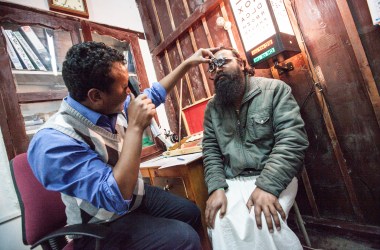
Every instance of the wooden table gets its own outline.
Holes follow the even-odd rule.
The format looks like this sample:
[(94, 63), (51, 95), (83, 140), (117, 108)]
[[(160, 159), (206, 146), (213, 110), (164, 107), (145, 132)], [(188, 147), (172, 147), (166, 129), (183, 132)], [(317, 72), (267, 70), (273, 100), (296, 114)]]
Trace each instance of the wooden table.
[(212, 248), (207, 234), (207, 228), (205, 222), (205, 210), (208, 197), (207, 189), (204, 180), (204, 173), (201, 155), (199, 158), (190, 162), (183, 160), (183, 163), (176, 162), (176, 165), (170, 167), (160, 168), (160, 164), (155, 159), (151, 159), (149, 164), (141, 168), (142, 177), (149, 178), (151, 184), (155, 186), (161, 187), (165, 190), (184, 197), (196, 203), (201, 211), (203, 229), (200, 235), (203, 249), (207, 250)]

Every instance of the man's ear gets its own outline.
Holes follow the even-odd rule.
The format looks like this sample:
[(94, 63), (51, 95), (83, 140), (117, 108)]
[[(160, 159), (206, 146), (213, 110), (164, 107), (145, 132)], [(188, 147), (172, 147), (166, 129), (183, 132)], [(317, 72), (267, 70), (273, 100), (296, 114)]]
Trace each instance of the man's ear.
[(91, 103), (93, 105), (98, 105), (103, 103), (103, 100), (101, 91), (95, 88), (91, 88), (88, 92), (87, 95), (88, 99)]

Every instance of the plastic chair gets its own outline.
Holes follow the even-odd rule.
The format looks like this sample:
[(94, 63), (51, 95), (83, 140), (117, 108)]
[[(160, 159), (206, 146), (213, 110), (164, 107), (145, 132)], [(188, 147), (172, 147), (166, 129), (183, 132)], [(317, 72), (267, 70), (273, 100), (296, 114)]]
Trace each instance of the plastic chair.
[(66, 226), (65, 206), (62, 201), (60, 193), (46, 190), (38, 181), (35, 177), (28, 163), (26, 152), (15, 157), (10, 163), (11, 172), (14, 185), (20, 206), (22, 219), (22, 231), (23, 243), (26, 245), (31, 245), (31, 250), (40, 244), (43, 249), (51, 249), (55, 250), (62, 249), (73, 249), (73, 241), (68, 241), (65, 236), (72, 235), (79, 235), (88, 236), (96, 238), (96, 249), (100, 248), (100, 240), (106, 237), (110, 229), (100, 224), (81, 224)]

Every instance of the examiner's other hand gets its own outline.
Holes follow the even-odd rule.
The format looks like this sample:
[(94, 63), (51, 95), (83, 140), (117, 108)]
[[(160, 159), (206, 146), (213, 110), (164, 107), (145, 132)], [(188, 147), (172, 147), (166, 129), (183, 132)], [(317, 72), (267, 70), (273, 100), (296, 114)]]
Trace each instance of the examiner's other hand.
[(214, 57), (213, 52), (219, 49), (219, 47), (215, 47), (217, 48), (201, 48), (197, 51), (191, 56), (187, 59), (187, 61), (191, 66), (195, 66), (201, 63), (209, 63), (213, 57)]
[(284, 211), (279, 202), (278, 198), (272, 194), (261, 189), (256, 187), (252, 193), (246, 205), (250, 212), (253, 205), (254, 207), (254, 211), (256, 220), (257, 228), (262, 229), (261, 212), (263, 212), (270, 232), (273, 232), (273, 228), (272, 217), (274, 221), (277, 230), (281, 230), (280, 220), (278, 214), (279, 213), (284, 221), (286, 216)]
[(220, 208), (220, 218), (223, 218), (226, 212), (227, 204), (227, 199), (224, 190), (215, 190), (210, 196), (207, 201), (206, 203), (205, 218), (207, 226), (211, 228), (214, 228), (215, 219), (216, 215)]
[(128, 108), (128, 123), (129, 121), (128, 127), (133, 126), (143, 129), (145, 129), (151, 122), (151, 120), (156, 113), (155, 105), (153, 104), (151, 99), (148, 98), (146, 94), (142, 94), (137, 97), (135, 97), (131, 92), (130, 97), (131, 95), (131, 101)]

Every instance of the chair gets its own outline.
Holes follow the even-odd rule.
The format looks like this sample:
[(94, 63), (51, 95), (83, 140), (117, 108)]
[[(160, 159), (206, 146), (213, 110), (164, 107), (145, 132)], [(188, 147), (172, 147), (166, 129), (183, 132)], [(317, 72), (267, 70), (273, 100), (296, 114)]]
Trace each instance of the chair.
[(22, 220), (22, 231), (23, 243), (26, 245), (31, 245), (31, 250), (40, 244), (43, 249), (51, 249), (55, 250), (62, 249), (73, 249), (73, 242), (68, 242), (65, 236), (70, 235), (82, 235), (96, 238), (96, 244), (97, 250), (100, 246), (100, 240), (106, 237), (110, 229), (102, 225), (96, 224), (82, 224), (66, 226), (65, 206), (62, 201), (60, 193), (46, 190), (38, 181), (35, 177), (28, 163), (26, 152), (15, 157), (10, 163), (11, 172), (14, 185), (20, 205)]

